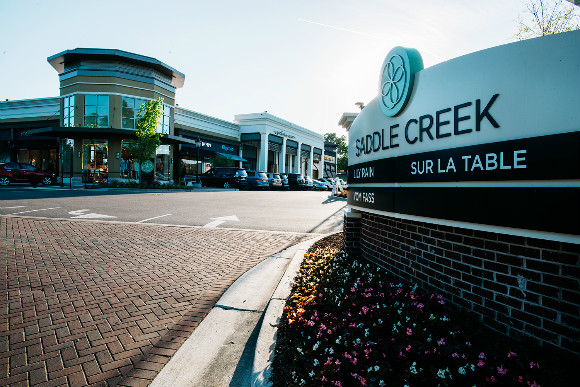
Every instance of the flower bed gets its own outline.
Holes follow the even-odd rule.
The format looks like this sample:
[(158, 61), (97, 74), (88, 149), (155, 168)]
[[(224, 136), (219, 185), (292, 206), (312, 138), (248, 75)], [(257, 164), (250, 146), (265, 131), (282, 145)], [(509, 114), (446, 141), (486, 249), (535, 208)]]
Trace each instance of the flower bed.
[(383, 270), (374, 265), (348, 258), (339, 249), (342, 245), (342, 233), (320, 241), (307, 252), (280, 321), (272, 373), (273, 386), (487, 386), (522, 386), (571, 385), (550, 382), (545, 384), (544, 361), (529, 357), (520, 344), (482, 326), (478, 322), (450, 307), (439, 294), (422, 294), (416, 289), (397, 283)]

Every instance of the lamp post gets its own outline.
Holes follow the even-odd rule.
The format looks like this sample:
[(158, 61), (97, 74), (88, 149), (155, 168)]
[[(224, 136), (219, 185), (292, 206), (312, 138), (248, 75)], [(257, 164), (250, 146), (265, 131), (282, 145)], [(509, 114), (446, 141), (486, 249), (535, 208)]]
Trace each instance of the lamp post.
[(199, 184), (199, 151), (201, 144), (200, 138), (198, 137), (195, 144), (197, 149), (197, 153), (196, 174), (196, 184)]

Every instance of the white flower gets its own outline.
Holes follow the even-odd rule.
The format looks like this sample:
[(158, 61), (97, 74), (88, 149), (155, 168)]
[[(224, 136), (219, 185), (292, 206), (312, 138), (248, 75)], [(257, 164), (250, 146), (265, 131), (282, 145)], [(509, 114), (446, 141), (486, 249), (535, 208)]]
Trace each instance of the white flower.
[(315, 366), (319, 365), (319, 361), (316, 359), (314, 359), (313, 364)]
[(458, 372), (459, 374), (464, 375), (466, 374), (466, 371), (464, 367), (459, 367)]
[(380, 367), (377, 365), (374, 366), (374, 371), (379, 371)]
[(382, 380), (380, 380), (379, 385), (381, 387), (382, 387), (386, 386), (385, 382)]
[(303, 354), (303, 352), (301, 348), (299, 347), (298, 346), (297, 351), (301, 354)]
[(440, 378), (444, 379), (445, 377), (445, 371), (440, 369), (439, 370), (437, 374)]

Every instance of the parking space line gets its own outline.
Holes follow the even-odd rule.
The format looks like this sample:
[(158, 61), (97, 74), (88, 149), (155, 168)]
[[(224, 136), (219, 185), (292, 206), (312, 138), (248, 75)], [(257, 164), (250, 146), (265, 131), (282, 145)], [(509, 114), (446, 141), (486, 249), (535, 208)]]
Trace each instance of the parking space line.
[(52, 208), (48, 208), (32, 210), (25, 211), (9, 214), (10, 215), (14, 215), (28, 213), (36, 212), (40, 211), (44, 211), (56, 209), (58, 209), (61, 207), (56, 207)]
[(164, 214), (166, 215), (162, 215), (146, 219), (136, 222), (137, 223), (143, 223), (151, 220), (156, 219), (163, 217), (173, 215), (171, 214)]
[(0, 209), (10, 209), (23, 208), (27, 206), (12, 206), (10, 207), (0, 207)]

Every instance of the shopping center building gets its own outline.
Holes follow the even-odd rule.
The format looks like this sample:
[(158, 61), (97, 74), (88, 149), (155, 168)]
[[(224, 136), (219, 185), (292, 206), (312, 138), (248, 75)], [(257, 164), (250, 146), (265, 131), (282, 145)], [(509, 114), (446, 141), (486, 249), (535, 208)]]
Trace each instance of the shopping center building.
[(157, 127), (162, 143), (155, 155), (155, 180), (162, 182), (189, 181), (212, 166), (217, 160), (230, 159), (232, 163), (248, 169), (285, 173), (300, 173), (315, 178), (336, 176), (336, 145), (324, 141), (322, 135), (265, 112), (235, 115), (233, 123), (206, 115), (175, 105), (176, 90), (184, 85), (185, 75), (156, 59), (124, 51), (111, 49), (77, 48), (56, 54), (46, 59), (58, 74), (60, 82), (60, 97), (54, 97), (0, 102), (0, 162), (14, 161), (33, 164), (42, 169), (55, 171), (67, 182), (72, 175), (72, 183), (137, 179), (140, 168), (132, 153), (131, 141), (136, 139), (136, 120), (140, 106), (147, 101), (163, 97), (163, 112)]

